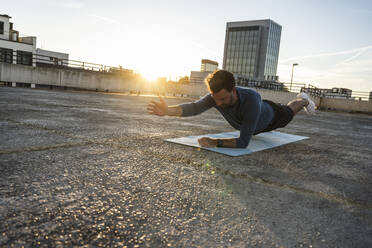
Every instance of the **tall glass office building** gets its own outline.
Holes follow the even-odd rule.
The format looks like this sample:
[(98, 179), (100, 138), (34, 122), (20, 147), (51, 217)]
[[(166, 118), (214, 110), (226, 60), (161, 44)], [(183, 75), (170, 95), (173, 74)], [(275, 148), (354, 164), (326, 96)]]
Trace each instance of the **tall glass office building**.
[(224, 69), (236, 74), (251, 78), (270, 80), (276, 80), (279, 78), (276, 76), (279, 52), (281, 33), (281, 26), (273, 21), (268, 19), (266, 20), (247, 21), (239, 22), (228, 22), (226, 28), (225, 45), (224, 49), (223, 68)]

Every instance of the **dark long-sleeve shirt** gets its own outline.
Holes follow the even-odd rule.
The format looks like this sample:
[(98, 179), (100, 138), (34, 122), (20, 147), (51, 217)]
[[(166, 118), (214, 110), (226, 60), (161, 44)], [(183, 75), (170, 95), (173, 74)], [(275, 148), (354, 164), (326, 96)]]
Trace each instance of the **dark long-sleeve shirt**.
[(236, 87), (238, 99), (234, 105), (229, 107), (224, 108), (218, 107), (210, 94), (208, 94), (197, 101), (180, 105), (183, 111), (181, 116), (191, 116), (199, 114), (213, 107), (218, 110), (232, 127), (240, 131), (240, 137), (236, 139), (237, 148), (243, 148), (247, 147), (253, 134), (262, 131), (270, 124), (274, 117), (274, 112), (271, 106), (266, 102), (262, 100), (260, 95), (254, 90), (246, 88)]

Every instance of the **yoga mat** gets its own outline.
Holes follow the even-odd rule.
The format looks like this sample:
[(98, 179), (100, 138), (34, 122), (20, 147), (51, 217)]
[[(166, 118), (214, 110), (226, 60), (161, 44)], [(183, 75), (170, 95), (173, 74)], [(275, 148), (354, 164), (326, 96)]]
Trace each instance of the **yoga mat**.
[(202, 137), (219, 138), (238, 138), (240, 134), (239, 130), (234, 132), (228, 132), (213, 134), (209, 134), (197, 136), (190, 136), (170, 139), (166, 139), (166, 141), (180, 144), (194, 147), (198, 147), (204, 149), (231, 156), (237, 156), (246, 155), (255, 152), (276, 147), (301, 140), (308, 139), (308, 137), (289, 134), (273, 131), (269, 132), (261, 133), (257, 135), (253, 136), (247, 148), (204, 148), (199, 145), (197, 140)]

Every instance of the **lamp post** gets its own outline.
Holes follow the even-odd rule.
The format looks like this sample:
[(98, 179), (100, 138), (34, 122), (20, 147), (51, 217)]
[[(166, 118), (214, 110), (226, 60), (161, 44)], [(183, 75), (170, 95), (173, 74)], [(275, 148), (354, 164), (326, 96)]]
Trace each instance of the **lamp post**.
[(290, 93), (292, 89), (293, 76), (294, 68), (294, 67), (300, 65), (298, 63), (294, 63), (292, 66), (291, 80), (290, 85)]

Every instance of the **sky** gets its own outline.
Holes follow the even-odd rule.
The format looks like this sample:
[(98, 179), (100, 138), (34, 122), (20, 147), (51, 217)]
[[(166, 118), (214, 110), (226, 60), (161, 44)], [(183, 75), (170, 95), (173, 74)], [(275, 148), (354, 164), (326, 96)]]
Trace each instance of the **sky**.
[(277, 74), (281, 82), (290, 82), (292, 63), (299, 63), (294, 69), (293, 82), (311, 84), (321, 88), (343, 87), (366, 92), (372, 91), (372, 4), (371, 0), (238, 0), (223, 1), (219, 0), (209, 1), (197, 0), (159, 0), (155, 1), (145, 0), (130, 1), (126, 0), (63, 0), (14, 0), (2, 2), (0, 9), (0, 14), (7, 14), (11, 16), (14, 27), (23, 36), (37, 36), (37, 47), (49, 50), (68, 53), (71, 59), (133, 69), (151, 79), (161, 76), (171, 77), (189, 75), (191, 70), (200, 70), (201, 59), (215, 60), (222, 66), (226, 26), (226, 22), (265, 19), (271, 19), (282, 26), (282, 31)]

